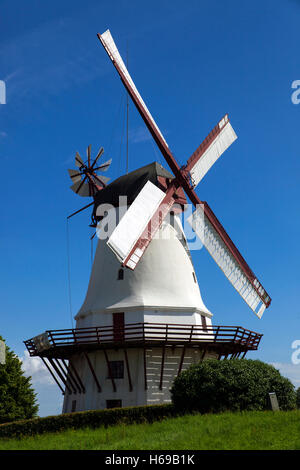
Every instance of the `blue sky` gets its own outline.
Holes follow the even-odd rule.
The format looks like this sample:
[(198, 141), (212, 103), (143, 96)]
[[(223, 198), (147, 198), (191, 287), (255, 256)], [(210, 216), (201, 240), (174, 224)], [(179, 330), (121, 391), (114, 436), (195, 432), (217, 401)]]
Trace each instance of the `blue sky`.
[[(70, 328), (72, 324), (68, 293), (66, 228), (66, 217), (87, 202), (70, 191), (67, 169), (74, 167), (75, 152), (84, 153), (89, 143), (94, 154), (101, 145), (105, 150), (104, 157), (113, 159), (109, 175), (113, 179), (124, 173), (126, 148), (124, 142), (125, 90), (95, 34), (109, 28), (123, 56), (129, 51), (129, 68), (137, 86), (180, 164), (184, 163), (226, 111), (239, 138), (208, 173), (196, 190), (200, 198), (208, 202), (272, 298), (271, 306), (260, 321), (251, 312), (204, 249), (192, 254), (204, 302), (214, 314), (214, 324), (240, 325), (264, 334), (259, 351), (248, 356), (273, 363), (299, 387), (300, 383), (300, 365), (291, 364), (292, 342), (300, 338), (299, 283), (299, 172), (300, 168), (299, 141), (300, 106), (292, 102), (292, 82), (300, 79), (299, 56), (300, 0), (270, 0), (243, 2), (238, 0), (136, 1), (18, 1), (0, 1), (0, 79), (6, 82), (6, 105), (0, 105), (1, 211), (0, 332), (10, 347), (23, 359), (25, 349), (23, 341), (47, 329)], [(84, 299), (91, 267), (89, 215), (87, 211), (70, 220), (70, 246), (72, 314), (76, 314)], [(129, 169), (133, 170), (155, 160), (164, 163), (134, 107), (130, 106), (129, 129)], [(39, 399), (41, 416), (60, 412), (61, 394), (37, 363), (24, 358), (25, 368), (32, 374)]]

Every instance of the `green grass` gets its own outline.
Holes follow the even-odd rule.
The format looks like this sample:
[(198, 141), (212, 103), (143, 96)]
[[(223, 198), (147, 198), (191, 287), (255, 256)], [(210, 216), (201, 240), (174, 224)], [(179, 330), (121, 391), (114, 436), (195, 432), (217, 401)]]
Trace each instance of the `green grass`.
[(199, 414), (167, 419), (163, 421), (150, 424), (117, 425), (106, 428), (73, 430), (16, 439), (0, 439), (0, 450), (7, 450), (162, 450), (296, 450), (300, 450), (300, 410), (285, 412), (254, 412), (211, 414), (203, 415)]

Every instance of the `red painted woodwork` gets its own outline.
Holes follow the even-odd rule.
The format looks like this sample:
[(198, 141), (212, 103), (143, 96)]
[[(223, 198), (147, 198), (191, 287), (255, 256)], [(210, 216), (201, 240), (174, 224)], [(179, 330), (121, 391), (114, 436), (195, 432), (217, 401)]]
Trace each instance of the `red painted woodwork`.
[(116, 313), (113, 313), (113, 331), (114, 341), (119, 342), (123, 341), (124, 337), (124, 312), (120, 312)]

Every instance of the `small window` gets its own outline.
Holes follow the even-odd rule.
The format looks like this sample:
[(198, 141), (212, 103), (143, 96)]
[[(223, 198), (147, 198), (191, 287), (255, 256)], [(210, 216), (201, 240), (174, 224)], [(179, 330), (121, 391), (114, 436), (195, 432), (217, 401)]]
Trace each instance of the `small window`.
[(207, 318), (203, 315), (201, 315), (201, 317), (202, 327), (204, 331), (208, 331), (206, 319)]
[[(124, 377), (124, 361), (110, 361), (109, 363), (110, 367), (110, 371), (108, 369), (108, 378), (119, 379), (123, 379)], [(111, 370), (111, 375), (110, 377), (110, 372)]]
[(197, 283), (197, 281), (196, 277), (195, 272), (191, 273), (193, 274), (193, 278), (195, 283)]
[(74, 400), (72, 401), (71, 412), (75, 412), (76, 410), (76, 400)]
[(120, 268), (118, 272), (118, 280), (123, 280), (124, 278), (124, 269), (122, 268)]
[(122, 400), (107, 400), (106, 403), (106, 408), (111, 408), (122, 407)]

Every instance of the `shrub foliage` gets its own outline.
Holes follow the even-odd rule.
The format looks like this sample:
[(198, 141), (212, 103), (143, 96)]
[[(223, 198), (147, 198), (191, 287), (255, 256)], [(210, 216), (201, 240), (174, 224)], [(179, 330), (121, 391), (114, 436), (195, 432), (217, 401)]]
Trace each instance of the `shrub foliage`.
[(122, 408), (107, 409), (101, 410), (94, 410), (62, 414), (61, 415), (38, 418), (0, 425), (0, 438), (6, 438), (27, 436), (51, 432), (61, 432), (70, 429), (90, 428), (105, 427), (122, 423), (126, 424), (139, 423), (150, 423), (181, 414), (177, 411), (172, 404), (164, 404), (162, 405), (151, 405)]
[(5, 364), (0, 364), (0, 423), (4, 423), (19, 420), (31, 418), (37, 415), (38, 407), (36, 403), (36, 395), (31, 386), (31, 379), (24, 376), (21, 368), (22, 363), (14, 353), (6, 346), (6, 360)]
[(296, 398), (294, 387), (288, 379), (283, 377), (274, 367), (259, 360), (236, 359), (219, 361), (214, 359), (210, 359), (194, 365), (180, 374), (174, 381), (171, 391), (172, 401), (177, 410), (195, 410), (203, 413), (214, 412), (252, 410), (263, 410), (270, 409), (269, 392), (275, 392), (281, 410), (289, 410), (295, 408)]
[(298, 389), (297, 387), (296, 394), (296, 404), (298, 409), (300, 409), (300, 386)]

